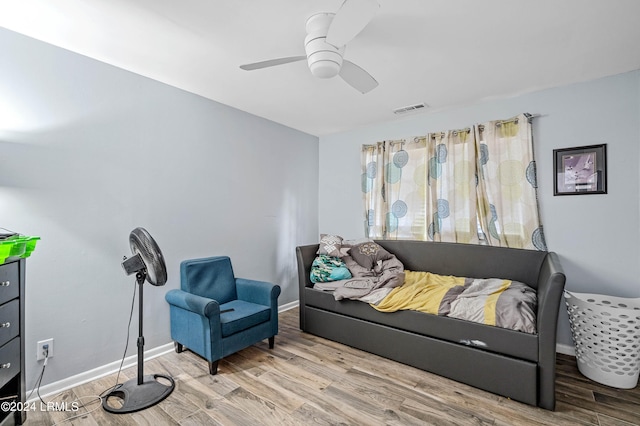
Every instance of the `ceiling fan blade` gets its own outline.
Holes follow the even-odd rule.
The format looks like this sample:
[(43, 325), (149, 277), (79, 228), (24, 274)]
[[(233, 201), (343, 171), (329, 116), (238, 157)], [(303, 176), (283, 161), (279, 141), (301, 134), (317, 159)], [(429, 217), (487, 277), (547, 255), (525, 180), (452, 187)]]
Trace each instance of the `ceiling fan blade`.
[(343, 4), (336, 14), (331, 23), (326, 38), (326, 42), (336, 47), (340, 47), (345, 45), (364, 29), (374, 16), (379, 8), (379, 3), (375, 0), (345, 0)]
[(379, 85), (378, 83), (370, 74), (360, 67), (352, 62), (347, 60), (344, 60), (339, 74), (342, 79), (357, 90), (364, 94), (372, 90)]
[(248, 64), (242, 65), (239, 67), (244, 70), (253, 70), (265, 68), (284, 64), (308, 59), (306, 56), (295, 56), (293, 57), (288, 57), (275, 59)]

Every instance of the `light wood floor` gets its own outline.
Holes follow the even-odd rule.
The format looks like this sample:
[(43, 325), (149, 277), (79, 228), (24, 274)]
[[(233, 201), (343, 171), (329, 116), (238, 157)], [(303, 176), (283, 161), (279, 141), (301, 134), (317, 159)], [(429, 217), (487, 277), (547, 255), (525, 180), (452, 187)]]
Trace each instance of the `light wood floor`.
[[(50, 425), (87, 410), (97, 410), (63, 424), (84, 425), (305, 425), (549, 425), (599, 425), (604, 426), (640, 424), (640, 387), (624, 391), (603, 386), (584, 378), (577, 370), (574, 357), (559, 355), (557, 361), (557, 410), (552, 412), (519, 403), (410, 367), (301, 332), (298, 326), (298, 308), (280, 314), (280, 330), (274, 350), (269, 350), (266, 341), (221, 360), (217, 376), (209, 376), (206, 362), (188, 351), (181, 354), (171, 353), (145, 363), (145, 373), (170, 374), (176, 381), (176, 389), (168, 398), (157, 405), (137, 413), (122, 415), (106, 413), (96, 402), (77, 412), (65, 411), (55, 413), (44, 411), (28, 412), (27, 425)], [(76, 387), (44, 401), (86, 401), (114, 385), (115, 375)], [(136, 378), (135, 367), (124, 371), (125, 379)]]

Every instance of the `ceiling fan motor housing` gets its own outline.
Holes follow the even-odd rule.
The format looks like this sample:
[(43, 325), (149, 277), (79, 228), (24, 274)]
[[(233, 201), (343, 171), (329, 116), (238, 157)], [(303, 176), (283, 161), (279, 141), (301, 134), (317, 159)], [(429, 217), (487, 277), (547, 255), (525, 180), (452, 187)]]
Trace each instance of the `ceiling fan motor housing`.
[(308, 65), (312, 74), (316, 77), (321, 78), (331, 78), (336, 76), (340, 71), (342, 65), (345, 46), (337, 47), (326, 42), (327, 32), (335, 14), (331, 13), (319, 13), (311, 16), (307, 21), (306, 26), (307, 35), (305, 39), (305, 48)]

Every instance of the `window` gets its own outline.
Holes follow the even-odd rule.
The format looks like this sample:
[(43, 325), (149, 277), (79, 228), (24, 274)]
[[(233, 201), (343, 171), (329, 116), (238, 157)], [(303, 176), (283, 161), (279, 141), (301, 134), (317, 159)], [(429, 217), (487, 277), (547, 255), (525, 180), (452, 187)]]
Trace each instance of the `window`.
[(466, 129), (429, 134), (408, 140), (385, 141), (362, 146), (362, 186), (365, 216), (365, 235), (371, 238), (431, 240), (546, 250), (542, 229), (539, 221), (530, 116), (522, 114), (512, 119), (489, 122)]

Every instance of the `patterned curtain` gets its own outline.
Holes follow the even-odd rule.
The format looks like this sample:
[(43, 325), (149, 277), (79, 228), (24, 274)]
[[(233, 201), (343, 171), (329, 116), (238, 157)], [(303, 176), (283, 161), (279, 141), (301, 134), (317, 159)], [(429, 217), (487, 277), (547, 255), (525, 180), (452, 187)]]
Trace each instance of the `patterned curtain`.
[(361, 183), (364, 201), (364, 206), (365, 216), (364, 220), (365, 230), (365, 236), (369, 238), (384, 238), (385, 234), (385, 225), (384, 227), (385, 214), (387, 210), (384, 183), (384, 168), (385, 142), (379, 142), (375, 144), (362, 146), (361, 157), (362, 170)]
[(380, 142), (362, 147), (362, 188), (365, 207), (365, 235), (370, 238), (428, 240), (547, 250), (539, 218), (536, 191), (536, 177), (530, 118), (523, 114), (508, 120), (490, 122), (467, 129), (435, 133), (410, 139)]
[(476, 133), (479, 170), (478, 178), (479, 220), (488, 245), (543, 250), (547, 249), (539, 218), (538, 209), (536, 173), (530, 118), (522, 114), (512, 119), (503, 121), (492, 121), (476, 127)]
[(476, 173), (475, 136), (471, 128), (440, 133), (430, 134), (428, 150), (429, 162), (429, 176), (427, 192), (428, 203), (427, 220), (429, 221), (428, 236), (430, 240), (436, 241), (470, 243), (479, 244), (476, 205)]
[(387, 239), (410, 239), (427, 240), (428, 224), (426, 220), (427, 206), (426, 190), (428, 170), (426, 137), (417, 137), (409, 140), (390, 141), (387, 148), (388, 156), (385, 169), (386, 177), (386, 198), (388, 202), (386, 220)]

